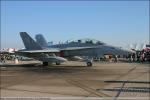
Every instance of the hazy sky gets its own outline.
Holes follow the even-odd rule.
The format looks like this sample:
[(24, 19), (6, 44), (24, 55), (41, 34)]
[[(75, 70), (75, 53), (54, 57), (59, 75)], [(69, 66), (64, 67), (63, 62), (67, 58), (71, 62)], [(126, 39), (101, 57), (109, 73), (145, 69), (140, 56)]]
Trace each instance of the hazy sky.
[(1, 44), (2, 48), (10, 48), (8, 47), (20, 48), (24, 47), (24, 46), (18, 32), (27, 32), (33, 37), (35, 37), (35, 34), (42, 34), (46, 37), (47, 41), (53, 41), (57, 42), (62, 41), (66, 41), (71, 39), (92, 38), (99, 40), (111, 45), (120, 46), (125, 46), (132, 43), (149, 43), (149, 1), (2, 1), (1, 4)]

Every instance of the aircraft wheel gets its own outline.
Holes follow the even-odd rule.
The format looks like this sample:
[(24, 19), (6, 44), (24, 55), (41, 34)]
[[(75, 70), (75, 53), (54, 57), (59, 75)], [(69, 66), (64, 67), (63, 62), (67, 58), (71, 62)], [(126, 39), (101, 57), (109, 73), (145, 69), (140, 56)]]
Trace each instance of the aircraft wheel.
[(92, 66), (92, 62), (87, 62), (87, 66), (89, 67)]
[(56, 62), (56, 65), (60, 65), (60, 62)]
[(43, 62), (43, 66), (48, 66), (48, 62)]

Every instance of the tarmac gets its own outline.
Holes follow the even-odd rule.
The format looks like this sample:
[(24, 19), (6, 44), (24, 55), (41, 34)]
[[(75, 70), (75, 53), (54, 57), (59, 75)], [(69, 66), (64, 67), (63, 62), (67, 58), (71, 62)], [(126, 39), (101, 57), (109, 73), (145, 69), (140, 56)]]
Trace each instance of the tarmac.
[(84, 100), (88, 98), (88, 100), (97, 100), (99, 98), (115, 100), (130, 99), (145, 100), (149, 100), (150, 94), (150, 65), (147, 63), (144, 64), (140, 63), (118, 62), (117, 63), (111, 62), (94, 62), (92, 67), (86, 67), (85, 62), (81, 62), (73, 61), (66, 62), (60, 65), (50, 65), (46, 67), (42, 67), (41, 62), (35, 61), (22, 61), (18, 64), (13, 64), (13, 62), (8, 62), (5, 64), (1, 64), (1, 75), (0, 73), (1, 81), (0, 85), (1, 89), (1, 98), (20, 97), (29, 98), (51, 98), (50, 100), (54, 99), (65, 100), (69, 98), (72, 98), (67, 100), (79, 100)]

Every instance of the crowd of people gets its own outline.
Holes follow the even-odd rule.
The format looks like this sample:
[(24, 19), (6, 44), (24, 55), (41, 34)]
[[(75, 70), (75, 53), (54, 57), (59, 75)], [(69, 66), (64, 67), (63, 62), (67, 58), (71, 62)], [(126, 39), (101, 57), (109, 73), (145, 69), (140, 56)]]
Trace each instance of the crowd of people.
[(0, 61), (1, 63), (5, 63), (7, 59), (8, 60), (14, 60), (14, 57), (9, 55), (10, 54), (0, 54)]
[(141, 51), (136, 51), (136, 53), (130, 54), (129, 55), (127, 58), (132, 62), (138, 61), (139, 62), (150, 62), (150, 48), (146, 48)]

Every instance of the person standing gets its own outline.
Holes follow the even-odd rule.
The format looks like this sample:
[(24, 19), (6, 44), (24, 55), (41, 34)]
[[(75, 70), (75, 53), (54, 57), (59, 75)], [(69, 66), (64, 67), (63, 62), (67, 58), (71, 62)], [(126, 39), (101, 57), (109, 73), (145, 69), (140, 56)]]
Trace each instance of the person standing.
[(115, 55), (115, 62), (118, 62), (118, 55)]

